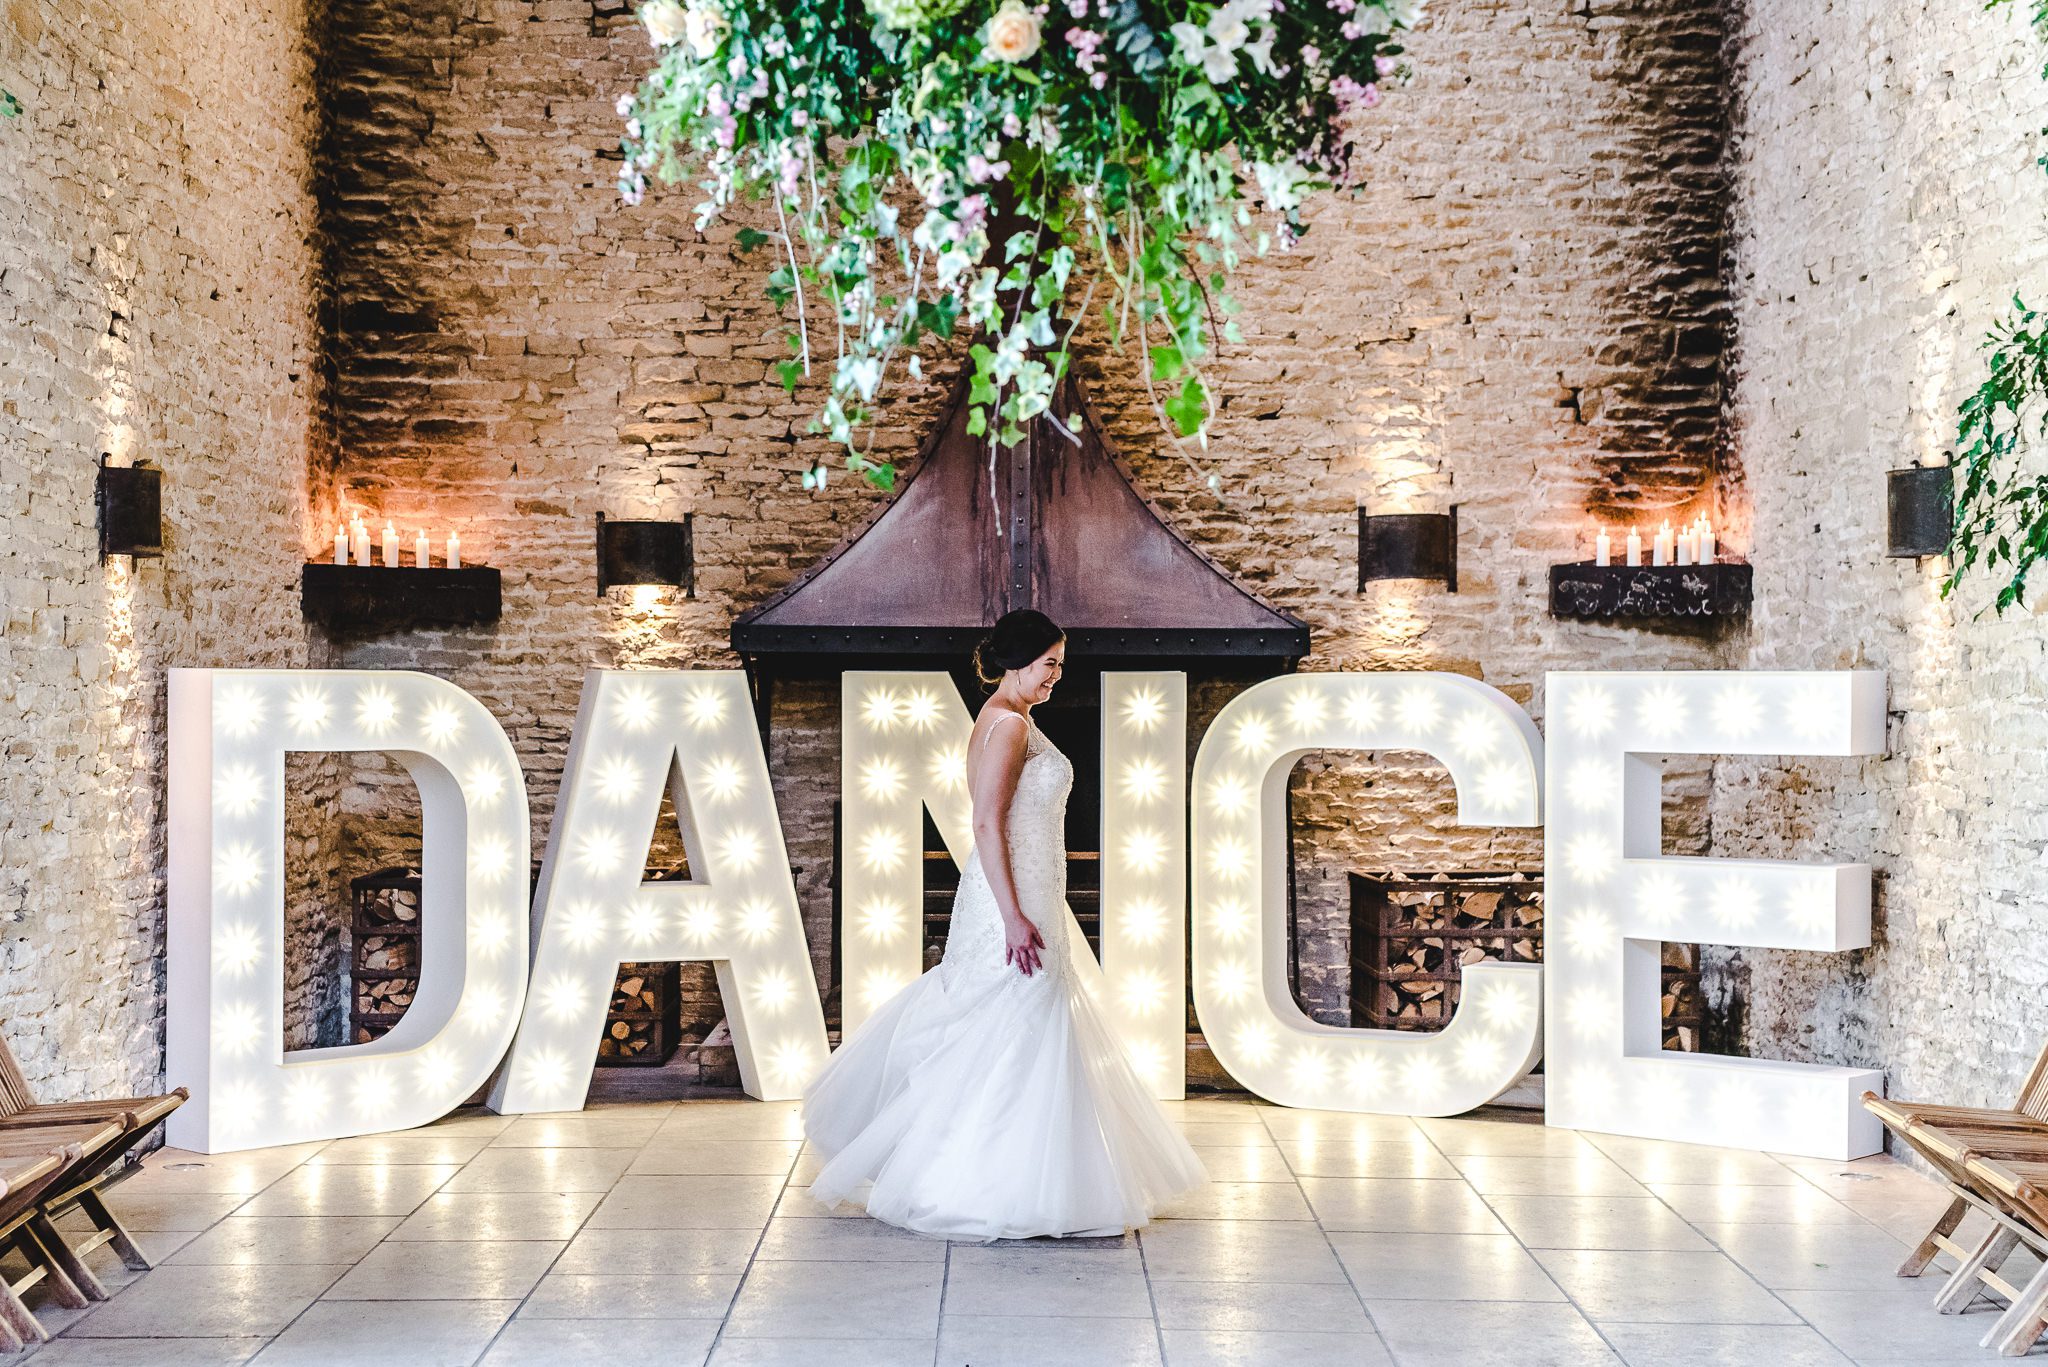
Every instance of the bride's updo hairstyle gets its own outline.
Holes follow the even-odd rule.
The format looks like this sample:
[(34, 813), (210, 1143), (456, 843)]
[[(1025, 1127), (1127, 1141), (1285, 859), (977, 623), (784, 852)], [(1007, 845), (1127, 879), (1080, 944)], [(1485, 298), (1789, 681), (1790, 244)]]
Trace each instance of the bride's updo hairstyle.
[(973, 650), (973, 666), (982, 683), (993, 686), (1000, 683), (1006, 671), (1028, 666), (1064, 637), (1065, 633), (1045, 614), (1034, 609), (1019, 609), (1007, 613), (999, 619)]

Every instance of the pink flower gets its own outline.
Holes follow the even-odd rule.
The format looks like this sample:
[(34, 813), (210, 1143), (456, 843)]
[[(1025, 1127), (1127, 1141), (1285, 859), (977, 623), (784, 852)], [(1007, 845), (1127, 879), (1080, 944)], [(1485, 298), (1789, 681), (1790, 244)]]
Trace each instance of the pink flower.
[(1375, 69), (1381, 77), (1386, 77), (1391, 75), (1396, 71), (1398, 64), (1393, 58), (1382, 55), (1375, 58)]
[(1301, 59), (1304, 66), (1314, 66), (1319, 63), (1321, 55), (1319, 48), (1311, 44), (1305, 44), (1301, 50)]

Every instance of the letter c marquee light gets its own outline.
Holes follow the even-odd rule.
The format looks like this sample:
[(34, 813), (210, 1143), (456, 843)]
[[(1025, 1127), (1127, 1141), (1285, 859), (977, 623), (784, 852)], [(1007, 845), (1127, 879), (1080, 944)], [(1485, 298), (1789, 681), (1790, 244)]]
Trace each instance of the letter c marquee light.
[[(410, 1127), (434, 1120), (460, 1104), (487, 1079), (512, 1035), (526, 981), (528, 809), (520, 766), (500, 725), (480, 703), (452, 683), (415, 671), (176, 670), (170, 676), (167, 1072), (192, 1095), (167, 1121), (170, 1143), (204, 1153), (294, 1143)], [(418, 785), (422, 832), (421, 955), (414, 1001), (392, 1030), (369, 1044), (284, 1052), (285, 756), (291, 752), (374, 751), (394, 755)]]
[(1460, 1113), (1491, 1100), (1528, 1073), (1542, 1053), (1541, 967), (1528, 964), (1475, 963), (1464, 970), (1460, 1006), (1447, 1028), (1435, 1034), (1328, 1026), (1310, 1019), (1292, 996), (1287, 979), (1286, 789), (1295, 760), (1313, 749), (1416, 750), (1445, 762), (1456, 788), (1460, 820), (1466, 824), (1533, 826), (1541, 821), (1542, 741), (1525, 711), (1500, 691), (1476, 680), (1450, 674), (1317, 672), (1269, 678), (1232, 698), (1208, 729), (1196, 757), (1192, 788), (1195, 1003), (1203, 1031), (1220, 1064), (1249, 1091), (1279, 1104), (1368, 1113), (1438, 1116)]

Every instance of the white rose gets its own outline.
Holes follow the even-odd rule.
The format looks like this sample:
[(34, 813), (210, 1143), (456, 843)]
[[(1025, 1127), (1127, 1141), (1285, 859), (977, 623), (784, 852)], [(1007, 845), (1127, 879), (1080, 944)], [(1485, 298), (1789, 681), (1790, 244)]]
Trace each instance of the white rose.
[(1389, 7), (1395, 23), (1405, 28), (1414, 29), (1421, 23), (1425, 10), (1424, 0), (1391, 0)]
[(679, 42), (685, 35), (688, 23), (688, 16), (679, 0), (650, 0), (639, 10), (639, 17), (648, 31), (651, 43), (658, 48), (664, 48)]
[(685, 14), (685, 35), (692, 54), (701, 60), (714, 54), (725, 34), (726, 23), (722, 13), (708, 6), (700, 5), (689, 8)]
[(1014, 64), (1028, 60), (1039, 50), (1041, 39), (1041, 20), (1023, 0), (1005, 0), (988, 25), (984, 49), (987, 55), (998, 60)]

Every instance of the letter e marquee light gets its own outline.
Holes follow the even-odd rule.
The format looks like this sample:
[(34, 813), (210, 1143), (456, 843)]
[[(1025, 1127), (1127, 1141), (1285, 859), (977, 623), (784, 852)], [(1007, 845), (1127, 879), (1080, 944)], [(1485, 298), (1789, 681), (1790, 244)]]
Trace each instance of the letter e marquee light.
[(1885, 747), (1885, 685), (1879, 672), (1674, 671), (1549, 674), (1546, 687), (1551, 742), (1546, 850), (1546, 989), (1553, 1028), (1547, 1054), (1547, 1123), (1624, 1135), (1840, 1159), (1869, 1155), (1882, 1147), (1880, 1123), (1859, 1104), (1863, 1091), (1883, 1089), (1881, 1071), (1665, 1051), (1660, 1032), (1662, 941), (1824, 952), (1862, 948), (1870, 942), (1869, 866), (1666, 856), (1662, 852), (1661, 754), (1875, 755)]

